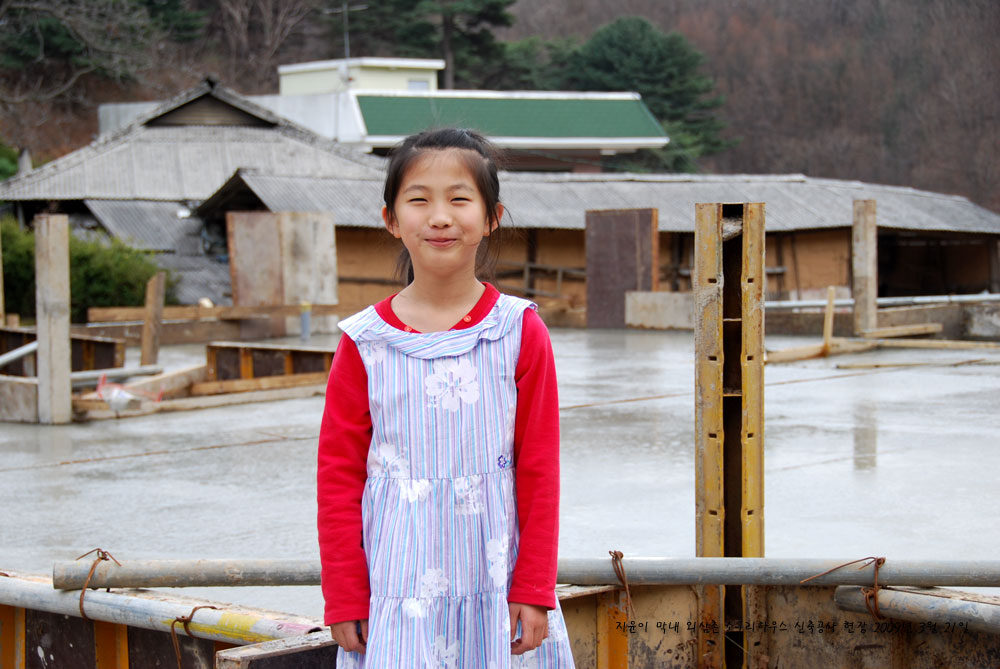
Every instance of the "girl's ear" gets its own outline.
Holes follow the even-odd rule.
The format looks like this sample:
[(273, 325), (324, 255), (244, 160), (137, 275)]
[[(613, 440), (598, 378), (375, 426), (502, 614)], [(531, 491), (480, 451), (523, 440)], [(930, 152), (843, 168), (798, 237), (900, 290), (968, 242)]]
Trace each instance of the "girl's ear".
[(505, 211), (504, 205), (498, 203), (496, 209), (496, 215), (488, 224), (482, 236), (489, 236), (493, 231), (497, 229)]
[(388, 210), (387, 206), (383, 205), (381, 212), (382, 219), (387, 230), (389, 232), (396, 238), (401, 238), (398, 229), (398, 225), (393, 215)]

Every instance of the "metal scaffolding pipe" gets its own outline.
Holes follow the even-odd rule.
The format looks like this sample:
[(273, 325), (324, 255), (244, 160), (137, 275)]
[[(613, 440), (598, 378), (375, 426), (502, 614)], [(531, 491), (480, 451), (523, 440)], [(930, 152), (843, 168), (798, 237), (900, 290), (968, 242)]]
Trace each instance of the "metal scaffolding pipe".
[[(901, 306), (924, 306), (946, 304), (958, 304), (1000, 301), (1000, 294), (990, 293), (976, 294), (897, 297), (881, 297), (877, 299), (877, 306), (881, 308)], [(801, 300), (773, 300), (765, 302), (765, 309), (772, 310), (811, 308), (821, 309), (826, 307), (827, 301), (823, 299)], [(841, 298), (834, 301), (835, 307), (853, 307), (854, 303), (853, 298)]]
[[(969, 630), (991, 633), (1000, 633), (1000, 605), (991, 604), (930, 593), (920, 593), (902, 590), (880, 589), (878, 593), (878, 612), (885, 617), (917, 623), (934, 623), (965, 627)], [(861, 586), (842, 586), (835, 589), (834, 601), (841, 610), (862, 613), (869, 613)]]
[[(623, 563), (629, 583), (635, 585), (774, 585), (789, 586), (872, 585), (875, 576), (873, 565), (860, 562), (845, 564), (847, 560), (778, 558), (661, 558), (625, 557)], [(124, 561), (121, 566), (105, 560), (98, 564), (90, 581), (90, 587), (178, 587), (319, 585), (320, 567), (318, 560), (246, 560)], [(1000, 560), (965, 561), (897, 560), (889, 559), (878, 570), (879, 585), (930, 586), (1000, 587)], [(619, 584), (610, 558), (564, 558), (559, 561), (558, 582), (582, 585)], [(59, 589), (81, 589), (92, 564), (88, 561), (54, 563), (52, 585)]]
[(36, 340), (0, 355), (0, 368), (1, 368), (12, 362), (36, 352), (39, 345), (37, 340)]
[[(192, 614), (193, 604), (152, 598), (93, 590), (88, 590), (84, 599), (83, 609), (88, 618), (163, 632), (171, 632), (171, 623), (179, 617), (192, 617), (188, 627), (191, 631), (191, 636), (242, 645), (303, 635), (320, 629), (318, 622), (292, 615), (281, 619), (265, 617), (251, 610), (234, 608), (226, 609), (214, 609), (200, 608)], [(80, 594), (56, 590), (47, 581), (36, 581), (19, 578), (0, 578), (0, 604), (76, 617), (80, 616)], [(173, 627), (178, 634), (185, 634), (184, 625), (178, 624)]]
[(156, 365), (143, 365), (136, 367), (123, 367), (76, 371), (70, 374), (71, 382), (74, 388), (96, 385), (103, 376), (106, 381), (129, 378), (139, 376), (151, 376), (163, 373), (163, 367)]

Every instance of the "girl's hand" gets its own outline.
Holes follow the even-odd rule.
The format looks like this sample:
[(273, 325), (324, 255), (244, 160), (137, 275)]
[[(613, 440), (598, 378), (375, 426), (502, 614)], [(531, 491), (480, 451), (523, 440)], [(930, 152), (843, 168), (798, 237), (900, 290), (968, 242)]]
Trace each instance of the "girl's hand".
[[(515, 603), (509, 603), (511, 630), (511, 655), (520, 655), (538, 647), (548, 635), (548, 617), (546, 609), (535, 605)], [(516, 640), (514, 638), (519, 620), (521, 624), (521, 638)]]
[(368, 634), (368, 620), (362, 620), (358, 621), (348, 621), (337, 623), (331, 626), (331, 633), (333, 638), (339, 646), (346, 651), (364, 653), (365, 651)]

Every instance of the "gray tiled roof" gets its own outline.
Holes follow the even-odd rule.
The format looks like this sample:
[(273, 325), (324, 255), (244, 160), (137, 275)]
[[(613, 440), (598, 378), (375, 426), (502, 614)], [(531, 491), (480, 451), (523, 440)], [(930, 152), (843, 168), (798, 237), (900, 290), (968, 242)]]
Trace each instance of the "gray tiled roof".
[(175, 202), (146, 201), (136, 200), (86, 200), (85, 203), (103, 227), (113, 235), (135, 248), (154, 251), (172, 251), (177, 249), (185, 236), (198, 235), (202, 225), (199, 219), (189, 217), (181, 218), (177, 213), (183, 207)]
[(200, 298), (206, 297), (219, 306), (231, 306), (231, 281), (229, 265), (204, 255), (181, 255), (169, 253), (155, 255), (155, 261), (159, 266), (172, 272), (180, 279), (177, 288), (178, 299), (181, 304), (196, 304)]
[(340, 147), (332, 142), (290, 126), (262, 127), (223, 126), (153, 126), (133, 125), (128, 130), (108, 136), (35, 170), (0, 183), (0, 200), (82, 200), (87, 199), (201, 201), (217, 189), (240, 167), (262, 167), (296, 175), (321, 174), (354, 177), (380, 174), (379, 159)]
[[(897, 229), (1000, 234), (1000, 216), (961, 197), (905, 188), (807, 177), (800, 175), (675, 175), (507, 173), (501, 176), (502, 198), (511, 217), (503, 222), (513, 227), (583, 229), (586, 210), (633, 208), (658, 208), (660, 231), (693, 231), (694, 204), (704, 202), (765, 202), (767, 230), (775, 232), (852, 226), (854, 199), (876, 199), (878, 226)], [(251, 190), (270, 211), (332, 210), (337, 225), (380, 228), (381, 178), (351, 179), (328, 177), (294, 177), (261, 170), (242, 170), (224, 187), (231, 192), (243, 188)], [(199, 215), (211, 216), (214, 197), (199, 208)]]

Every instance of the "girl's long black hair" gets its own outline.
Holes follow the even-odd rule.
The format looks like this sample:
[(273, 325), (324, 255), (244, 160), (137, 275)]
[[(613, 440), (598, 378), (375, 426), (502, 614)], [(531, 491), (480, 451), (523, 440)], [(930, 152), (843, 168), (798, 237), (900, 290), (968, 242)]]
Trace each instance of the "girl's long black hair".
[[(430, 129), (408, 137), (392, 151), (387, 169), (383, 197), (389, 216), (395, 219), (395, 204), (399, 189), (408, 169), (417, 158), (427, 151), (454, 149), (462, 150), (461, 154), (484, 202), (488, 218), (487, 224), (494, 228), (484, 244), (480, 245), (477, 255), (476, 268), (477, 277), (491, 281), (495, 279), (495, 268), (500, 246), (500, 221), (496, 211), (500, 201), (498, 170), (499, 153), (495, 146), (481, 134), (473, 130), (453, 128)], [(409, 254), (404, 246), (397, 261), (396, 279), (408, 285), (413, 279), (413, 270)]]

